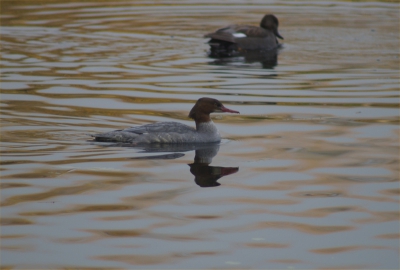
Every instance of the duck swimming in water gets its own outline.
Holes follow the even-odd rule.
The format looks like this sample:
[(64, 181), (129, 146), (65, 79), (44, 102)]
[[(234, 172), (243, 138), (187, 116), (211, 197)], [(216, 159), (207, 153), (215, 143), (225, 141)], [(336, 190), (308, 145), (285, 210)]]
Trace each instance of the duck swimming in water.
[(211, 48), (210, 55), (216, 57), (236, 56), (237, 54), (244, 53), (248, 51), (267, 51), (277, 49), (280, 45), (277, 38), (284, 39), (279, 33), (278, 30), (279, 23), (277, 18), (272, 13), (264, 16), (260, 23), (260, 26), (238, 25), (232, 25), (219, 29), (214, 32), (205, 35), (206, 38), (210, 38), (209, 44)]
[(177, 122), (161, 122), (137, 126), (121, 130), (117, 130), (105, 133), (91, 135), (97, 141), (115, 142), (135, 144), (147, 144), (158, 143), (156, 144), (170, 143), (174, 144), (181, 143), (200, 143), (219, 142), (221, 138), (217, 128), (210, 117), (210, 113), (219, 112), (240, 113), (238, 112), (224, 107), (221, 102), (215, 99), (205, 97), (199, 99), (189, 113), (189, 117), (193, 119), (196, 124), (196, 128), (191, 127)]

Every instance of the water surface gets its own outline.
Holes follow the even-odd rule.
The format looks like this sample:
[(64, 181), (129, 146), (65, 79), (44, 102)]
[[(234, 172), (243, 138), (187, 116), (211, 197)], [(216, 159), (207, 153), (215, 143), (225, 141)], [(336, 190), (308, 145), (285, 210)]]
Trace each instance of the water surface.
[[(29, 1), (2, 1), (1, 34), (1, 268), (69, 268), (174, 269), (187, 268), (248, 269), (399, 268), (399, 11), (397, 2), (375, 2), (229, 1), (171, 1), (167, 2), (127, 1), (43, 1), (39, 4)], [(216, 114), (212, 117), (224, 138), (221, 144), (180, 148), (154, 147), (150, 149), (127, 147), (92, 142), (87, 134), (103, 132), (156, 121), (176, 121), (193, 126), (187, 115), (196, 100), (204, 96), (217, 98), (229, 108), (240, 111), (240, 115)], [(280, 21), (279, 33), (286, 39), (274, 62), (256, 58), (211, 59), (207, 57), (207, 46), (204, 34), (234, 22), (256, 25), (265, 13), (274, 13)]]

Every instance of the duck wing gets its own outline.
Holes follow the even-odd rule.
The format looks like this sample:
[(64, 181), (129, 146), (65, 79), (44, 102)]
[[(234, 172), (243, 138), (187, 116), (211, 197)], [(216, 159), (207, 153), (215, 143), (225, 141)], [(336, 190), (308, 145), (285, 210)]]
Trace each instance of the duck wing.
[(172, 122), (160, 122), (158, 123), (148, 124), (140, 126), (131, 127), (126, 129), (113, 131), (100, 134), (91, 135), (96, 141), (113, 142), (131, 143), (141, 139), (141, 137), (156, 136), (163, 133), (171, 133), (186, 134), (196, 132), (194, 128), (180, 123)]
[(178, 133), (182, 134), (196, 131), (193, 127), (187, 126), (187, 125), (175, 122), (158, 122), (156, 123), (149, 124), (138, 126), (132, 127), (122, 130), (124, 132), (128, 132), (138, 134), (164, 133)]
[(241, 25), (237, 25), (235, 29), (235, 33), (240, 33), (246, 35), (242, 37), (255, 38), (264, 38), (268, 36), (269, 34), (269, 32), (262, 28), (254, 26)]
[(204, 35), (205, 38), (209, 38), (217, 40), (225, 41), (234, 43), (235, 42), (234, 40), (235, 38), (233, 34), (235, 33), (234, 26), (235, 28), (235, 25), (231, 25), (217, 30), (214, 32)]
[(219, 29), (212, 33), (207, 34), (203, 37), (210, 38), (216, 40), (226, 41), (229, 42), (236, 43), (237, 39), (248, 37), (246, 38), (263, 38), (267, 36), (268, 36), (268, 32), (264, 29), (259, 27), (254, 26), (242, 25), (231, 25), (226, 27)]

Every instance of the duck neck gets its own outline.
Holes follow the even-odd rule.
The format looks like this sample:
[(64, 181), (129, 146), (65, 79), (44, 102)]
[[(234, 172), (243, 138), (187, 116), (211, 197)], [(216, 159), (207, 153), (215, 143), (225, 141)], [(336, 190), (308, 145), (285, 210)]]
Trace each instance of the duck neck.
[(200, 113), (196, 113), (192, 108), (192, 110), (189, 115), (189, 117), (193, 119), (195, 121), (196, 125), (196, 130), (199, 131), (199, 127), (202, 123), (206, 123), (211, 122), (212, 124), (212, 121), (209, 114)]
[(217, 128), (211, 119), (209, 120), (211, 121), (203, 122), (197, 122), (196, 120), (196, 128), (197, 132), (201, 133), (212, 134), (217, 134), (218, 132)]

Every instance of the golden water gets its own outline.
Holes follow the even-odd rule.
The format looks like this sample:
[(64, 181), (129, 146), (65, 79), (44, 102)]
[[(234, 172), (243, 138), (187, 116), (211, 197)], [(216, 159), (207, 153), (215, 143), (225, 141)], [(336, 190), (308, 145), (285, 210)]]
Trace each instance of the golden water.
[[(165, 2), (125, 1), (4, 1), (1, 5), (1, 268), (124, 268), (128, 269), (233, 268), (250, 269), (399, 268), (399, 10), (397, 1), (371, 2), (322, 1), (318, 2), (286, 1), (282, 2), (172, 1)], [(178, 149), (141, 149), (93, 143), (87, 135), (157, 121), (176, 121), (193, 126), (187, 115), (194, 102), (204, 96), (216, 98), (241, 115), (216, 114), (213, 118), (224, 138), (221, 145), (204, 150), (218, 152), (211, 162), (198, 161), (202, 150)], [(265, 13), (274, 13), (280, 21), (280, 33), (285, 38), (275, 66), (239, 58), (220, 60), (207, 58), (208, 47), (202, 35), (233, 22), (257, 24)], [(216, 180), (223, 170), (228, 174)], [(215, 183), (221, 186), (201, 188)]]

